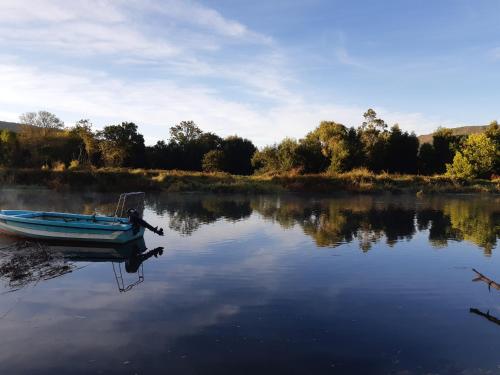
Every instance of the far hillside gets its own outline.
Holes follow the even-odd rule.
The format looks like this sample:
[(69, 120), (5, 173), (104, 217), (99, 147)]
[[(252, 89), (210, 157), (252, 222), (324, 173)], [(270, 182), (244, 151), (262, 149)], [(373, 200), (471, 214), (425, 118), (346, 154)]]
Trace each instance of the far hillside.
[[(478, 125), (474, 126), (465, 126), (461, 127), (449, 128), (453, 133), (453, 135), (466, 135), (480, 133), (484, 131), (485, 131), (488, 126), (486, 125)], [(433, 137), (432, 139), (433, 135), (431, 132), (431, 134), (427, 134), (418, 136), (418, 137), (420, 144), (428, 143), (432, 143)]]
[(0, 130), (6, 129), (11, 131), (18, 132), (19, 132), (21, 128), (21, 124), (17, 123), (11, 122), (0, 121)]

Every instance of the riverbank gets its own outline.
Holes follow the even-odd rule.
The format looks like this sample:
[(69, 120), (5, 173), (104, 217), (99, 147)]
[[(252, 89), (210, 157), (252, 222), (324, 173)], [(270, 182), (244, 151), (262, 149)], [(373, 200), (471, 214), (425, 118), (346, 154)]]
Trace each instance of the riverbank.
[(356, 171), (335, 175), (318, 174), (314, 175), (280, 176), (236, 176), (223, 173), (212, 173), (134, 169), (129, 170), (125, 169), (73, 170), (57, 171), (30, 169), (0, 169), (0, 186), (26, 185), (47, 187), (56, 190), (90, 190), (108, 192), (117, 192), (138, 190), (145, 191), (236, 193), (301, 192), (331, 193), (335, 192), (372, 193), (390, 192), (395, 193), (500, 193), (500, 180), (459, 180), (444, 176), (426, 176), (375, 174), (365, 171)]

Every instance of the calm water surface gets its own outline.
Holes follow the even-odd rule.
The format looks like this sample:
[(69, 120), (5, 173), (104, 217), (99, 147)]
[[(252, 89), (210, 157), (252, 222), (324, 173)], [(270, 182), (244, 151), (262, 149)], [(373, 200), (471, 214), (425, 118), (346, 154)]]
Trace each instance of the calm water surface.
[[(13, 239), (0, 237), (0, 374), (108, 373), (141, 374), (157, 373), (220, 373), (439, 374), (500, 374), (500, 290), (476, 278), (473, 268), (500, 284), (500, 263), (498, 241), (500, 233), (500, 197), (388, 197), (362, 196), (338, 198), (315, 196), (236, 196), (149, 194), (144, 218), (165, 229), (165, 238), (147, 232), (144, 243), (135, 243), (121, 249), (85, 248), (74, 246), (12, 246)], [(116, 195), (54, 193), (44, 190), (0, 190), (0, 208), (111, 213)]]

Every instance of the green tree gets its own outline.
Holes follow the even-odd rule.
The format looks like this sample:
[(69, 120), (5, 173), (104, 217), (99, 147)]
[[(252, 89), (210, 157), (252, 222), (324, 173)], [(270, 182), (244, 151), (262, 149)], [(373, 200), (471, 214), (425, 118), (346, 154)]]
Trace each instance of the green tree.
[(328, 166), (330, 161), (322, 152), (322, 146), (320, 141), (316, 135), (311, 132), (303, 139), (299, 140), (299, 145), (296, 151), (299, 161), (301, 169), (303, 173), (317, 173), (324, 172)]
[(387, 141), (386, 159), (385, 162), (384, 169), (392, 173), (415, 173), (417, 169), (417, 160), (419, 145), (418, 139), (414, 133), (402, 132), (398, 125), (396, 123), (391, 129)]
[(9, 166), (13, 166), (18, 163), (19, 151), (19, 144), (16, 133), (13, 132), (6, 129), (0, 131), (0, 165)]
[(493, 172), (494, 174), (499, 175), (500, 173), (500, 127), (497, 121), (493, 121), (486, 130), (485, 133), (488, 138), (494, 143), (496, 151), (495, 162), (494, 161)]
[(460, 149), (460, 137), (453, 135), (452, 130), (439, 127), (433, 134), (433, 140), (434, 154), (435, 156), (433, 168), (435, 173), (444, 173), (446, 170), (446, 164), (452, 163), (455, 153)]
[(278, 155), (278, 147), (275, 143), (275, 145), (265, 147), (260, 150), (256, 151), (252, 157), (251, 162), (254, 169), (259, 173), (275, 173), (279, 172), (280, 167), (280, 163)]
[(75, 125), (70, 131), (81, 139), (81, 143), (79, 147), (79, 155), (77, 160), (82, 164), (88, 164), (96, 166), (101, 166), (101, 156), (99, 144), (96, 134), (92, 130), (93, 125), (89, 119), (82, 119), (77, 121)]
[(418, 169), (419, 173), (426, 175), (432, 175), (435, 171), (435, 153), (433, 145), (429, 143), (424, 143), (420, 148), (418, 158)]
[(300, 167), (300, 161), (297, 152), (299, 146), (298, 142), (294, 139), (290, 138), (285, 138), (278, 146), (278, 157), (279, 167), (281, 171), (289, 172)]
[(496, 155), (496, 148), (494, 142), (483, 133), (479, 134), (473, 134), (469, 135), (461, 151), (457, 151), (453, 159), (453, 164), (447, 164), (447, 174), (455, 177), (464, 178), (469, 178), (486, 177), (492, 173)]
[(232, 174), (248, 175), (253, 173), (252, 158), (256, 150), (257, 150), (255, 146), (250, 140), (235, 136), (229, 136), (223, 140), (221, 148), (224, 154), (226, 162), (225, 163), (225, 171)]
[(360, 147), (359, 139), (354, 129), (347, 129), (344, 125), (329, 121), (323, 121), (314, 131), (311, 137), (316, 137), (319, 141), (323, 155), (330, 160), (329, 171), (334, 173), (346, 171), (355, 167), (359, 158), (358, 156)]
[(170, 128), (170, 141), (177, 144), (182, 146), (192, 142), (198, 139), (204, 132), (192, 121), (181, 121), (180, 123)]
[(372, 109), (368, 109), (363, 116), (365, 120), (358, 130), (359, 137), (363, 146), (363, 150), (366, 166), (373, 171), (379, 171), (383, 170), (385, 166), (388, 137), (387, 124), (382, 119), (378, 118), (376, 112)]
[(224, 171), (225, 167), (225, 156), (223, 151), (219, 150), (211, 150), (206, 153), (203, 157), (202, 164), (203, 171), (208, 172), (217, 172)]
[(98, 132), (100, 149), (106, 166), (119, 167), (137, 167), (144, 166), (145, 156), (145, 148), (143, 136), (138, 132), (138, 128), (136, 124), (129, 122), (123, 122), (118, 125), (110, 125), (105, 127), (102, 131)]
[(360, 128), (364, 131), (371, 131), (380, 133), (387, 129), (387, 125), (384, 120), (381, 119), (377, 117), (377, 113), (372, 109), (370, 107), (363, 115), (364, 119), (365, 119)]

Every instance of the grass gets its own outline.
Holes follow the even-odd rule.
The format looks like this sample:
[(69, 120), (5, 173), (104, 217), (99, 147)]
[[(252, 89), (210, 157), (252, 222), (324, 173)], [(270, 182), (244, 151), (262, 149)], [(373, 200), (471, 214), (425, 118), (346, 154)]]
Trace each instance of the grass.
[(207, 173), (171, 170), (119, 169), (106, 168), (94, 170), (60, 170), (16, 169), (0, 168), (0, 182), (1, 186), (12, 185), (38, 185), (57, 190), (87, 190), (121, 192), (138, 190), (145, 191), (190, 192), (241, 193), (302, 192), (331, 193), (335, 192), (374, 193), (388, 192), (397, 193), (416, 193), (420, 194), (435, 193), (500, 193), (500, 179), (490, 180), (459, 180), (444, 176), (395, 175), (385, 173), (375, 174), (363, 169), (335, 175), (322, 174), (306, 175), (271, 175), (237, 176), (224, 173)]

